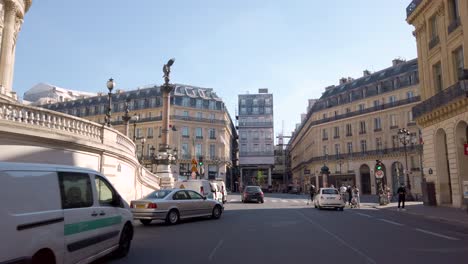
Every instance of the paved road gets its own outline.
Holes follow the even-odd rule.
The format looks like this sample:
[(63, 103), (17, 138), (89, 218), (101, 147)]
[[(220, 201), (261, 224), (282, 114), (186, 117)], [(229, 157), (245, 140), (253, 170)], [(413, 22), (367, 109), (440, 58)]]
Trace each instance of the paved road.
[(169, 226), (162, 223), (155, 223), (150, 226), (143, 226), (135, 222), (135, 237), (128, 257), (121, 260), (103, 260), (100, 262), (117, 263), (257, 263), (385, 263), (464, 263), (468, 258), (468, 228), (451, 225), (416, 216), (371, 208), (347, 209), (343, 212), (331, 210), (318, 210), (307, 204), (306, 196), (279, 194), (267, 194), (264, 204), (241, 204), (239, 195), (230, 195), (223, 215), (220, 220), (200, 219), (186, 221), (174, 226)]

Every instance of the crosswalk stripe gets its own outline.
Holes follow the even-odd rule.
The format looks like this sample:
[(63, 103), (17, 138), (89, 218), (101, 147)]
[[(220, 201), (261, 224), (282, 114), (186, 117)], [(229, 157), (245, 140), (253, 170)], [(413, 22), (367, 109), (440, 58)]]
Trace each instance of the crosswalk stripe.
[(270, 200), (275, 203), (278, 201), (276, 200)]
[(300, 202), (296, 200), (292, 200), (292, 202), (297, 203), (298, 203)]
[(237, 201), (237, 199), (230, 199), (231, 202), (233, 202)]
[(283, 200), (280, 201), (287, 203), (289, 201), (285, 200), (281, 199)]

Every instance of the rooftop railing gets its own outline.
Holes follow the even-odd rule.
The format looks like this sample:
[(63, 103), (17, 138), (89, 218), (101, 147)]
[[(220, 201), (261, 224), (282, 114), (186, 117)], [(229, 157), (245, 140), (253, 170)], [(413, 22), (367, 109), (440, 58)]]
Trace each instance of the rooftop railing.
[(406, 9), (407, 17), (408, 17), (415, 11), (418, 6), (422, 1), (423, 0), (413, 0), (408, 6)]

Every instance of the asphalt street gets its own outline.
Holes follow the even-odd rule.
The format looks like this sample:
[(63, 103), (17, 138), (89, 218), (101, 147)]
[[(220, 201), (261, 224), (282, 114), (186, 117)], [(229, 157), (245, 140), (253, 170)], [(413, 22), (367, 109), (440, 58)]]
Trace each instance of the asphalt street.
[(461, 226), (453, 225), (417, 216), (391, 211), (372, 208), (346, 209), (342, 212), (333, 210), (318, 210), (307, 204), (306, 196), (282, 194), (266, 194), (265, 204), (250, 203), (242, 205), (239, 194), (229, 196), (224, 213), (220, 220), (200, 219), (184, 221), (177, 225), (171, 226), (156, 222), (149, 226), (144, 226), (135, 221), (135, 235), (129, 255), (121, 260), (103, 259), (99, 263), (245, 263), (347, 263), (465, 263), (468, 259), (468, 228)]

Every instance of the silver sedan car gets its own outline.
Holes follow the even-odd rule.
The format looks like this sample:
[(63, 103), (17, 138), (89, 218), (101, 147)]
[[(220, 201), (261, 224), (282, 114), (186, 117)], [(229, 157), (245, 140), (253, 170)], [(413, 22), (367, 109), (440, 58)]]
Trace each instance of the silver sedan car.
[(197, 192), (191, 190), (179, 189), (166, 189), (153, 192), (141, 199), (131, 201), (130, 205), (134, 219), (138, 219), (143, 225), (149, 225), (152, 220), (164, 220), (169, 224), (174, 224), (178, 223), (180, 219), (184, 219), (193, 217), (210, 216), (214, 219), (220, 218), (224, 208), (220, 202), (208, 199)]

